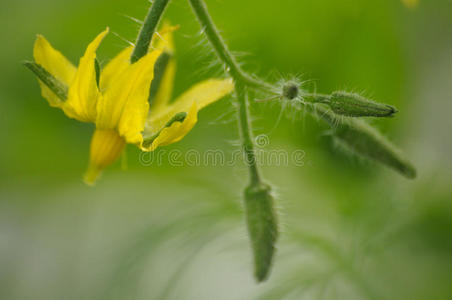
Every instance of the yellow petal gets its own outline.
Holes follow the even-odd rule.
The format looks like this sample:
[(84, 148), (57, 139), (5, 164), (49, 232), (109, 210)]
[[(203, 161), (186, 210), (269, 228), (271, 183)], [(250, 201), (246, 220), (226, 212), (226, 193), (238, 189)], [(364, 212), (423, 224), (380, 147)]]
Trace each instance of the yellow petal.
[(132, 45), (123, 50), (104, 67), (101, 73), (100, 80), (100, 87), (101, 91), (106, 91), (109, 87), (117, 78), (119, 76), (129, 67), (131, 54), (133, 50)]
[(90, 185), (94, 184), (97, 179), (104, 168), (108, 166), (118, 159), (121, 154), (123, 150), (125, 145), (125, 141), (116, 131), (112, 129), (102, 130), (96, 129), (94, 133), (91, 141), (90, 152), (90, 160), (88, 169), (85, 174), (84, 179), (85, 183)]
[(152, 47), (150, 48), (155, 49), (159, 49), (172, 54), (174, 53), (174, 43), (173, 32), (179, 28), (179, 26), (171, 26), (171, 25), (168, 21), (164, 21), (162, 28), (158, 31), (153, 39)]
[(179, 28), (179, 26), (171, 26), (169, 22), (165, 21), (162, 28), (153, 40), (155, 44), (153, 47), (162, 50), (170, 55), (170, 57), (159, 86), (157, 92), (155, 96), (152, 100), (151, 105), (150, 114), (155, 116), (168, 104), (171, 98), (173, 90), (174, 84), (174, 80), (176, 68), (176, 64), (174, 58), (174, 43), (173, 32)]
[(162, 146), (168, 145), (179, 141), (188, 134), (189, 131), (193, 128), (197, 121), (197, 116), (198, 108), (196, 102), (193, 102), (190, 108), (186, 117), (183, 122), (174, 122), (170, 127), (164, 128), (158, 136), (152, 143), (149, 147), (144, 147), (142, 144), (141, 149), (144, 151), (154, 151), (157, 147)]
[(161, 51), (153, 51), (142, 58), (137, 62), (128, 66), (124, 72), (119, 76), (116, 79), (105, 92), (103, 98), (100, 98), (97, 107), (97, 115), (96, 124), (97, 128), (106, 129), (118, 128), (119, 134), (125, 138), (128, 143), (140, 144), (142, 140), (141, 132), (143, 131), (144, 125), (149, 109), (148, 99), (150, 86), (153, 76), (154, 65)]
[(83, 57), (80, 60), (79, 66), (74, 80), (69, 89), (67, 101), (63, 104), (63, 109), (67, 116), (83, 122), (94, 122), (96, 118), (96, 104), (101, 95), (97, 86), (95, 66), (96, 51), (104, 37), (108, 32), (108, 28), (98, 35), (88, 46)]
[(146, 135), (152, 135), (158, 133), (164, 126), (176, 113), (183, 112), (188, 112), (193, 102), (196, 102), (198, 111), (199, 110), (212, 103), (219, 100), (232, 91), (234, 87), (233, 83), (231, 79), (210, 79), (196, 84), (174, 101), (174, 103), (161, 110), (156, 116), (151, 113), (146, 123), (145, 130)]
[[(48, 71), (56, 78), (68, 86), (71, 84), (74, 79), (76, 73), (76, 69), (69, 60), (62, 55), (59, 51), (55, 50), (49, 42), (42, 36), (38, 35), (34, 45), (34, 49), (33, 53), (35, 62), (43, 67)], [(45, 84), (39, 81), (41, 88), (42, 95), (49, 103), (52, 107), (61, 107), (62, 102)]]

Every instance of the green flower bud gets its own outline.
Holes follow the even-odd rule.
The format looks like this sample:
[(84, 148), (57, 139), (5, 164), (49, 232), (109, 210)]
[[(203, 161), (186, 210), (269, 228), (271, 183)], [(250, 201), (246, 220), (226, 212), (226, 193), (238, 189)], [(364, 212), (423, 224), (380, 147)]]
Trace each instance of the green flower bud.
[(354, 119), (338, 126), (335, 133), (335, 137), (347, 148), (356, 154), (383, 164), (392, 168), (408, 178), (413, 180), (416, 176), (416, 171), (413, 165), (407, 160), (403, 156), (400, 150), (398, 149), (386, 138), (382, 134), (365, 122), (361, 120), (354, 120)]
[(341, 118), (325, 108), (317, 105), (314, 110), (313, 106), (307, 108), (329, 124), (335, 130), (334, 135), (339, 142), (353, 153), (360, 156), (383, 164), (393, 169), (409, 179), (414, 179), (416, 176), (416, 170), (412, 164), (405, 158), (399, 149), (395, 146), (384, 136), (377, 130), (362, 120), (351, 118)]
[(329, 105), (333, 112), (339, 115), (354, 117), (364, 117), (368, 116), (373, 117), (388, 117), (392, 115), (398, 111), (395, 107), (385, 104), (375, 102), (367, 99), (358, 94), (353, 93), (341, 92), (334, 92), (325, 103)]
[(260, 184), (252, 184), (245, 189), (245, 207), (248, 230), (251, 240), (254, 257), (255, 277), (258, 282), (264, 281), (268, 276), (271, 268), (273, 256), (275, 252), (275, 245), (278, 234), (276, 216), (273, 205), (274, 200), (271, 194), (271, 189), (269, 185), (258, 183)]
[(299, 88), (297, 83), (295, 82), (290, 82), (292, 81), (285, 83), (282, 88), (282, 96), (287, 99), (292, 100), (296, 98), (299, 94)]

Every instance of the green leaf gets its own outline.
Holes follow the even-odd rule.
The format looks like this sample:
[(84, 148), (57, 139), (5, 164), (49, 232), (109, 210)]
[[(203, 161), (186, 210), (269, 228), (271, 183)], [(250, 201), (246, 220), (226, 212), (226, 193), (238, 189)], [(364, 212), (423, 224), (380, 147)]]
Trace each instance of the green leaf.
[(62, 82), (56, 78), (40, 65), (34, 62), (25, 61), (24, 65), (34, 73), (39, 79), (42, 82), (56, 95), (63, 101), (67, 100), (68, 87)]

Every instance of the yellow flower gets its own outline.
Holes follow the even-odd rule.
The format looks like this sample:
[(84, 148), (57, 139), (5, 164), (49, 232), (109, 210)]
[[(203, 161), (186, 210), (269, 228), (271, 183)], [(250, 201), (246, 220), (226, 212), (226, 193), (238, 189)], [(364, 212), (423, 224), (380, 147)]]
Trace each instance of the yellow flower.
[[(45, 69), (59, 81), (68, 87), (67, 100), (62, 100), (44, 83), (39, 79), (42, 95), (51, 106), (61, 108), (67, 116), (83, 122), (92, 122), (97, 126), (91, 141), (89, 166), (83, 180), (88, 184), (93, 184), (103, 169), (118, 159), (127, 143), (134, 144), (144, 151), (151, 151), (159, 147), (179, 141), (191, 130), (197, 121), (197, 112), (207, 105), (220, 99), (232, 91), (233, 83), (228, 79), (212, 79), (197, 84), (173, 102), (169, 102), (171, 95), (175, 71), (175, 65), (173, 57), (172, 27), (166, 26), (159, 35), (161, 40), (150, 48), (154, 49), (134, 64), (129, 63), (133, 47), (126, 48), (110, 61), (100, 73), (96, 73), (96, 50), (108, 32), (108, 28), (97, 36), (88, 46), (84, 55), (80, 60), (78, 68), (74, 66), (43, 37), (38, 36), (34, 46), (34, 61)], [(156, 61), (164, 54), (169, 57), (155, 94), (150, 100), (150, 87), (153, 80)]]

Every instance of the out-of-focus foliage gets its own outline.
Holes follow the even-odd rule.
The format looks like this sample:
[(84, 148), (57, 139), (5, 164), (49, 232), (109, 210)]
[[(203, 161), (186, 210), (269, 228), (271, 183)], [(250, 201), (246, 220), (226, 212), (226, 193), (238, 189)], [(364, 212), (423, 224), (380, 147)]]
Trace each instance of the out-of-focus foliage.
[[(203, 153), (209, 150), (235, 151), (237, 137), (233, 105), (227, 99), (201, 112), (199, 125), (181, 142), (157, 151), (164, 157), (161, 164), (143, 165), (136, 149), (128, 148), (128, 171), (123, 171), (119, 162), (106, 174), (95, 188), (85, 187), (80, 178), (88, 162), (88, 148), (92, 125), (76, 123), (47, 105), (32, 74), (20, 64), (30, 58), (35, 34), (42, 33), (75, 63), (90, 40), (107, 25), (118, 35), (109, 35), (98, 52), (102, 65), (135, 38), (138, 24), (126, 17), (144, 18), (148, 3), (140, 0), (96, 1), (17, 0), (0, 2), (0, 21), (3, 46), (0, 50), (0, 179), (0, 299), (301, 299), (447, 299), (452, 298), (452, 172), (451, 105), (452, 85), (452, 2), (445, 0), (421, 1), (416, 10), (407, 9), (400, 1), (334, 0), (284, 0), (280, 2), (251, 0), (207, 1), (213, 17), (234, 50), (247, 52), (240, 56), (246, 69), (275, 81), (283, 74), (302, 73), (305, 79), (314, 78), (318, 90), (327, 93), (335, 90), (364, 91), (365, 95), (397, 107), (400, 111), (395, 118), (373, 122), (404, 150), (418, 168), (419, 178), (411, 182), (386, 169), (350, 157), (334, 144), (325, 132), (326, 127), (306, 115), (294, 114), (277, 122), (280, 108), (276, 105), (252, 105), (257, 134), (268, 134), (270, 143), (263, 149), (292, 151), (302, 149), (305, 153), (303, 166), (270, 164), (262, 167), (265, 175), (278, 189), (277, 201), (283, 229), (272, 275), (266, 284), (257, 285), (253, 282), (251, 257), (240, 200), (246, 170), (241, 164), (216, 166), (211, 163), (169, 165), (164, 151), (179, 150), (184, 154), (193, 149)], [(198, 26), (186, 1), (172, 1), (166, 18), (181, 26), (176, 35), (177, 61), (176, 95), (200, 80), (221, 72), (199, 33)]]

